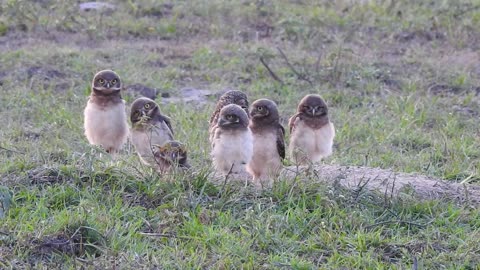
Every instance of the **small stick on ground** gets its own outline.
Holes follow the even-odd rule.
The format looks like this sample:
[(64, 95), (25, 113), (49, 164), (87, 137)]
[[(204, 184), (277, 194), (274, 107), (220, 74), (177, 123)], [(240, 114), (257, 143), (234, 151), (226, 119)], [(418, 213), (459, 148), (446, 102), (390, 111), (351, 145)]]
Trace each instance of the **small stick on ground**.
[(185, 239), (190, 240), (194, 238), (184, 236), (180, 236), (169, 234), (153, 233), (139, 232), (139, 234), (146, 236), (156, 237), (169, 238)]
[(373, 224), (365, 227), (365, 229), (369, 229), (373, 228), (377, 226), (388, 224), (396, 223), (401, 224), (405, 224), (411, 226), (415, 226), (424, 228), (425, 227), (429, 224), (421, 224), (408, 221), (400, 220), (391, 220), (389, 221), (384, 221)]
[[(353, 202), (357, 202), (360, 195), (363, 189), (367, 186), (371, 179), (372, 178), (367, 178), (367, 180), (362, 185), (362, 180), (366, 178), (365, 177), (364, 175), (360, 180), (355, 190), (353, 190), (353, 191), (355, 195), (353, 201)], [(378, 177), (378, 174), (373, 180), (375, 181)]]
[(5, 150), (3, 151), (11, 152), (19, 154), (24, 154), (26, 153), (10, 149), (0, 146), (0, 150)]
[(260, 61), (265, 67), (273, 79), (279, 82), (283, 85), (284, 83), (271, 69), (265, 61), (263, 57), (261, 55), (260, 60)]
[(288, 59), (284, 52), (278, 47), (277, 48), (277, 49), (288, 66), (297, 77), (299, 80), (303, 80), (307, 82), (311, 85), (313, 86), (313, 82), (304, 74), (299, 73), (291, 64)]
[[(224, 184), (223, 182), (222, 188), (219, 194), (221, 194), (219, 195), (223, 194), (225, 188), (227, 183), (228, 178), (232, 173), (233, 168), (234, 164), (233, 162), (232, 165), (224, 179)], [(220, 195), (219, 197), (221, 197)]]

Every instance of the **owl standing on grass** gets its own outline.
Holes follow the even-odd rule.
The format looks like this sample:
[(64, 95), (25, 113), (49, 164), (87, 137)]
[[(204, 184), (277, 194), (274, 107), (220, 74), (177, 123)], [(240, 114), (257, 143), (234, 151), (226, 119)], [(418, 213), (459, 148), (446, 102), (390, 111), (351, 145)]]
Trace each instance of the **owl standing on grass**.
[(117, 153), (127, 141), (128, 133), (128, 127), (124, 101), (121, 95), (122, 83), (119, 76), (113, 70), (102, 70), (95, 75), (92, 82), (92, 90), (84, 112), (84, 122), (85, 134), (90, 144), (99, 146), (105, 149), (109, 153)]
[(322, 97), (318, 95), (311, 94), (305, 96), (300, 102), (297, 108), (297, 112), (289, 119), (290, 137), (289, 151), (292, 161), (298, 165), (307, 165), (311, 163), (318, 163), (324, 158), (332, 154), (333, 140), (335, 136), (335, 129), (333, 123), (330, 122), (328, 108)]
[(229, 104), (221, 109), (218, 118), (215, 130), (212, 136), (212, 149), (211, 154), (216, 171), (224, 175), (234, 174), (246, 172), (246, 166), (251, 160), (253, 153), (253, 140), (252, 133), (248, 126), (249, 122), (247, 114), (243, 108), (235, 104)]
[(216, 105), (215, 111), (213, 112), (209, 122), (209, 132), (210, 136), (209, 137), (211, 143), (213, 141), (213, 137), (215, 133), (215, 130), (218, 126), (218, 122), (222, 108), (230, 104), (235, 104), (241, 107), (246, 113), (248, 118), (248, 110), (249, 104), (248, 99), (246, 94), (241, 91), (235, 90), (230, 90), (223, 94), (219, 99)]
[(145, 164), (151, 166), (155, 164), (154, 151), (154, 145), (161, 146), (174, 139), (170, 118), (162, 113), (157, 103), (149, 98), (141, 97), (134, 101), (131, 106), (130, 118), (132, 125), (131, 132), (131, 140), (141, 161)]
[(279, 122), (279, 114), (277, 106), (272, 100), (266, 99), (258, 99), (252, 105), (250, 111), (250, 121), (249, 128), (251, 129), (253, 136), (253, 157), (247, 166), (247, 170), (253, 177), (254, 183), (263, 185), (262, 181), (274, 179), (278, 174), (282, 167), (282, 161), (285, 157), (285, 148), (284, 137), (285, 131), (283, 127)]

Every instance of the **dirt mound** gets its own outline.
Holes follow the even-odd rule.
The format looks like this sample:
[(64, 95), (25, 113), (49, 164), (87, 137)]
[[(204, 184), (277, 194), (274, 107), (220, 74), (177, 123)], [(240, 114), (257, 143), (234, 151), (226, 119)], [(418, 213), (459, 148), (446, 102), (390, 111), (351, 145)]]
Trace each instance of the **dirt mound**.
[(411, 191), (420, 198), (425, 199), (446, 199), (468, 204), (480, 205), (480, 186), (450, 182), (413, 173), (407, 173), (395, 172), (391, 170), (377, 168), (331, 165), (319, 165), (311, 168), (290, 166), (285, 168), (281, 174), (288, 178), (292, 178), (304, 174), (313, 174), (314, 177), (321, 179), (337, 181), (341, 185), (351, 189), (365, 188), (369, 190), (373, 190), (386, 193), (397, 196), (406, 191)]
[[(288, 166), (283, 169), (281, 173), (280, 179), (292, 180), (299, 179), (306, 181), (316, 180), (328, 183), (337, 184), (353, 191), (369, 190), (379, 192), (389, 197), (396, 196), (413, 196), (420, 199), (442, 199), (468, 205), (476, 206), (480, 205), (480, 186), (476, 185), (455, 183), (414, 173), (403, 173), (385, 169), (367, 167), (332, 165), (316, 165), (311, 167), (301, 166), (302, 167)], [(246, 173), (228, 175), (228, 181), (238, 181), (245, 182), (251, 179), (251, 176)], [(221, 177), (217, 176), (215, 180), (217, 184), (225, 180), (225, 177)]]

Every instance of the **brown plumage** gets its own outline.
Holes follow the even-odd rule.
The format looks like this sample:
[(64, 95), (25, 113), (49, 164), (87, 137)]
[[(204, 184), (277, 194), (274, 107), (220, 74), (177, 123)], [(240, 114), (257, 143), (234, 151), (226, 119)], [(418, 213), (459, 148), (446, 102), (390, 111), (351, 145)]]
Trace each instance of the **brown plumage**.
[(276, 176), (282, 167), (282, 161), (285, 157), (285, 146), (284, 137), (285, 131), (283, 127), (279, 122), (279, 115), (277, 106), (273, 101), (266, 99), (258, 99), (252, 105), (250, 111), (250, 122), (249, 126), (253, 135), (253, 156), (247, 167), (248, 172), (252, 174), (254, 181), (263, 180), (266, 178), (271, 178)]
[(292, 161), (300, 165), (318, 162), (323, 158), (331, 155), (335, 131), (333, 123), (330, 122), (329, 117), (328, 108), (323, 98), (318, 95), (311, 94), (304, 97), (300, 102), (297, 108), (297, 113), (292, 116), (289, 120), (290, 137), (289, 152)]
[(159, 105), (154, 101), (145, 97), (137, 98), (132, 104), (131, 109), (130, 119), (132, 123), (131, 134), (131, 140), (139, 157), (143, 163), (152, 166), (156, 164), (154, 154), (154, 145), (161, 146), (174, 139), (173, 135), (173, 131), (170, 118), (162, 114)]
[(128, 127), (125, 109), (125, 103), (121, 96), (122, 84), (120, 78), (114, 71), (108, 70), (104, 70), (97, 73), (92, 80), (92, 90), (84, 112), (84, 122), (85, 134), (90, 144), (103, 147), (107, 152), (112, 153), (119, 151), (126, 141), (128, 136)]
[(186, 169), (191, 168), (187, 160), (187, 151), (184, 145), (177, 141), (167, 141), (163, 146), (157, 145), (153, 145), (153, 150), (156, 164), (156, 168), (161, 172), (165, 172), (175, 168)]
[(220, 113), (223, 107), (230, 104), (235, 104), (239, 106), (244, 109), (248, 116), (248, 109), (249, 105), (247, 95), (241, 91), (235, 90), (230, 90), (222, 95), (217, 102), (215, 110), (210, 118), (209, 125), (210, 141), (212, 141), (213, 137)]

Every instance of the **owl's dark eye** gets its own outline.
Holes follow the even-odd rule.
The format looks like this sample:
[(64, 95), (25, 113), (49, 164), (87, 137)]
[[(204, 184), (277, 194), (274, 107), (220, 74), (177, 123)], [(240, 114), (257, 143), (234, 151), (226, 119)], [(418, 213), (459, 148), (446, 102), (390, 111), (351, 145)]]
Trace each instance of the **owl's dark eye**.
[(97, 80), (98, 82), (99, 83), (102, 85), (105, 84), (105, 80), (101, 78), (100, 78)]
[(113, 79), (111, 82), (112, 85), (115, 85), (117, 83), (117, 79)]
[(151, 107), (150, 103), (146, 103), (144, 106), (145, 109), (149, 109)]

